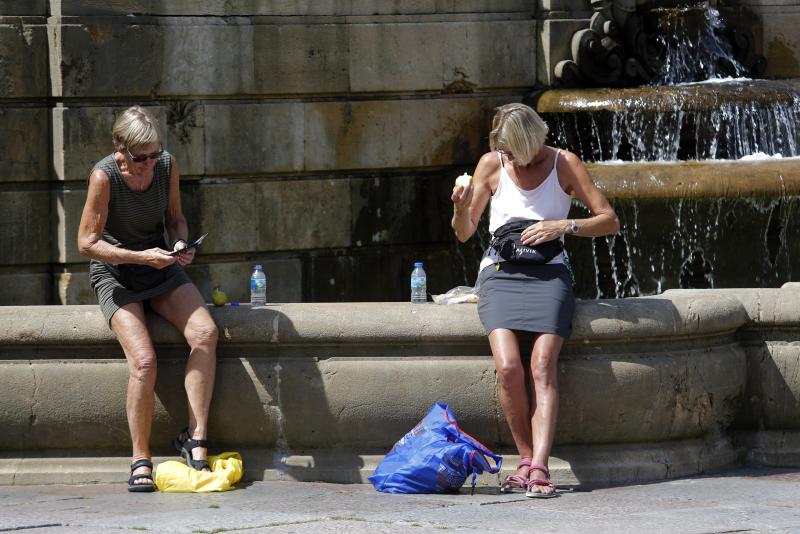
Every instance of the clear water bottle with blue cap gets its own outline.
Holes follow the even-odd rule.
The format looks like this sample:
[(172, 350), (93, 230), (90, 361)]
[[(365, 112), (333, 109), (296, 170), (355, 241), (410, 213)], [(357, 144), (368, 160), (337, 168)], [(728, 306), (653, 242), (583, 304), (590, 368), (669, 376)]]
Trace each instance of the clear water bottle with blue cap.
[(424, 271), (422, 262), (415, 262), (410, 281), (411, 293), (411, 303), (425, 303), (427, 300), (427, 280), (425, 271)]
[(251, 306), (262, 306), (266, 304), (266, 293), (267, 279), (265, 274), (262, 269), (262, 265), (256, 264), (250, 280), (250, 292), (251, 296), (250, 299)]

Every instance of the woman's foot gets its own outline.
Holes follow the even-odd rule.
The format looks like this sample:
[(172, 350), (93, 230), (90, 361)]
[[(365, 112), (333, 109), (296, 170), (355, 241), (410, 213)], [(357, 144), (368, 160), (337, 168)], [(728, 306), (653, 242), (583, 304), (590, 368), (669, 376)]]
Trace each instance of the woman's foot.
[(189, 466), (195, 469), (210, 472), (211, 469), (207, 460), (208, 439), (193, 438), (189, 435), (188, 427), (183, 429), (179, 435), (173, 442), (174, 447), (186, 461)]
[(153, 466), (151, 461), (147, 459), (141, 459), (131, 464), (131, 475), (128, 482), (128, 492), (151, 492), (155, 491), (155, 485), (153, 479), (152, 472)]
[(526, 497), (535, 498), (548, 498), (557, 497), (558, 495), (555, 491), (555, 487), (550, 478), (550, 474), (549, 470), (546, 466), (539, 464), (532, 464), (527, 485)]
[(530, 457), (521, 457), (519, 464), (517, 465), (516, 472), (512, 475), (507, 476), (500, 488), (501, 493), (510, 493), (517, 489), (526, 489), (530, 471), (531, 461), (532, 461)]

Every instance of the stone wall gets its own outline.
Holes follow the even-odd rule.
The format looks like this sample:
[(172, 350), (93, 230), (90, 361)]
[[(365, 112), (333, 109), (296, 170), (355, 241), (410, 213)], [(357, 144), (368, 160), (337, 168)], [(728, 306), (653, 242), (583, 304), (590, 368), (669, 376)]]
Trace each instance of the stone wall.
[[(176, 156), (183, 177), (182, 198), (192, 234), (211, 233), (189, 273), (207, 297), (213, 285), (221, 285), (233, 299), (245, 300), (252, 263), (263, 263), (270, 280), (270, 301), (405, 300), (412, 261), (425, 261), (431, 272), (450, 272), (450, 253), (456, 245), (447, 225), (450, 208), (447, 194), (453, 179), (485, 149), (488, 122), (493, 106), (521, 98), (535, 83), (536, 24), (531, 3), (525, 0), (396, 2), (159, 2), (130, 0), (113, 2), (76, 1), (4, 2), (0, 10), (0, 84), (0, 182), (4, 215), (0, 228), (2, 304), (87, 303), (94, 301), (87, 284), (87, 261), (79, 255), (74, 242), (85, 196), (85, 180), (93, 163), (111, 151), (110, 128), (116, 114), (133, 103), (148, 106), (161, 121), (166, 148)], [(437, 281), (442, 291), (459, 282), (448, 274)]]

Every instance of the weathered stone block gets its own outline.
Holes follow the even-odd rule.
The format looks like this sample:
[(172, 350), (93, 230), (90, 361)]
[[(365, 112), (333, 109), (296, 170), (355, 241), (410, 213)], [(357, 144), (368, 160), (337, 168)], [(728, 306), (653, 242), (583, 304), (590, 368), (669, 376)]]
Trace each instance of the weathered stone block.
[[(184, 17), (180, 19), (140, 19), (137, 25), (123, 19), (79, 19), (80, 23), (62, 25), (62, 60), (55, 68), (63, 77), (63, 96), (117, 96), (149, 98), (155, 95), (222, 95), (273, 92), (311, 92), (315, 90), (308, 82), (323, 82), (328, 72), (308, 81), (301, 87), (285, 85), (287, 72), (293, 71), (296, 79), (315, 69), (303, 60), (305, 51), (298, 52), (299, 56), (286, 57), (286, 49), (295, 50), (297, 41), (326, 43), (314, 26), (254, 26), (247, 22), (232, 24), (224, 19)], [(120, 56), (137, 65), (135, 69), (129, 69), (123, 78), (118, 75)], [(255, 84), (257, 61), (261, 68), (258, 80), (267, 85), (262, 87)], [(262, 59), (266, 50), (278, 50), (282, 55), (271, 54)], [(274, 63), (287, 62), (281, 70)], [(253, 35), (257, 28), (261, 30), (259, 36)], [(285, 42), (287, 47), (275, 47)]]
[(535, 85), (535, 24), (533, 20), (505, 21), (492, 22), (457, 22), (402, 24), (390, 24), (386, 23), (354, 25), (350, 28), (350, 84), (353, 91), (375, 92), (386, 91), (441, 90), (445, 92), (464, 93), (495, 87), (529, 87)]
[(791, 342), (776, 340), (747, 348), (748, 354), (748, 397), (744, 400), (747, 408), (745, 421), (752, 427), (767, 430), (800, 430), (800, 356), (800, 347)]
[(50, 263), (50, 217), (51, 209), (49, 191), (0, 191), (0, 204), (3, 215), (0, 219), (0, 250), (2, 254), (0, 261), (4, 265), (45, 264)]
[(195, 101), (177, 100), (165, 104), (159, 115), (165, 120), (161, 124), (164, 146), (176, 159), (181, 176), (201, 176), (206, 174), (205, 161), (205, 106)]
[[(53, 109), (54, 146), (54, 164), (57, 177), (62, 180), (85, 182), (94, 164), (114, 151), (111, 135), (112, 126), (118, 115), (129, 106), (119, 107), (59, 107)], [(181, 175), (201, 175), (205, 173), (204, 148), (204, 107), (185, 101), (176, 101), (163, 106), (147, 108), (159, 122), (164, 148), (176, 157)]]
[(42, 305), (51, 304), (51, 276), (47, 273), (25, 272), (13, 272), (9, 273), (0, 274), (0, 287), (3, 289), (0, 292), (0, 306)]
[[(237, 16), (258, 15), (297, 16), (399, 15), (412, 14), (455, 13), (529, 12), (533, 9), (529, 0), (406, 0), (402, 2), (375, 2), (371, 0), (356, 0), (345, 2), (330, 0), (239, 0), (235, 3), (227, 0), (61, 0), (62, 15), (103, 15), (114, 14), (189, 15)], [(10, 0), (19, 3), (25, 0)], [(44, 0), (35, 0), (43, 4)]]
[(0, 4), (0, 16), (36, 15), (41, 16), (46, 16), (48, 12), (47, 8), (48, 0), (4, 0), (2, 4)]
[[(227, 104), (209, 105), (205, 105), (205, 146), (206, 172), (210, 174), (228, 174), (297, 171), (303, 169), (303, 153), (307, 137), (303, 120), (304, 104), (247, 104), (231, 105)], [(314, 140), (314, 149), (320, 140)]]
[[(143, 24), (134, 25), (112, 19), (63, 26), (63, 57), (59, 69), (63, 75), (63, 96), (109, 96), (150, 97), (154, 95), (226, 95), (280, 93), (344, 92), (348, 90), (348, 25), (254, 25), (248, 19), (234, 25), (223, 19), (185, 17), (162, 24), (159, 19), (142, 19)], [(121, 56), (136, 62), (137, 67), (123, 79), (116, 74)]]
[[(293, 360), (281, 380), (281, 397), (285, 419), (286, 442), (291, 449), (324, 448), (386, 448), (409, 430), (408, 421), (419, 420), (435, 402), (445, 399), (455, 412), (470, 415), (459, 419), (459, 424), (484, 443), (496, 443), (498, 435), (494, 366), (490, 358), (454, 358), (440, 360), (414, 359), (386, 359), (379, 361), (341, 358)], [(384, 418), (380, 426), (369, 423), (369, 414), (393, 414)], [(482, 399), (481, 408), (475, 411), (475, 399)], [(399, 404), (394, 401), (396, 394), (407, 400)]]
[(45, 98), (48, 93), (48, 45), (47, 30), (43, 19), (5, 18), (0, 17), (0, 98)]
[[(562, 394), (557, 437), (558, 443), (584, 443), (660, 441), (702, 436), (717, 428), (726, 428), (733, 420), (744, 392), (745, 382), (745, 353), (740, 347), (715, 347), (712, 351), (708, 349), (662, 352), (651, 352), (643, 348), (633, 360), (611, 362), (601, 359), (564, 358), (559, 365), (559, 381), (562, 392), (579, 390), (578, 384), (591, 382), (593, 387), (583, 390), (580, 398)], [(615, 413), (611, 416), (598, 416), (599, 410), (605, 410), (603, 399), (615, 398)]]
[[(0, 183), (5, 182), (35, 181), (42, 182), (49, 180), (49, 170), (48, 159), (50, 140), (50, 131), (48, 123), (48, 113), (46, 109), (33, 107), (29, 108), (10, 108), (0, 107)], [(0, 53), (0, 66), (3, 60)]]
[(590, 3), (585, 0), (537, 0), (536, 4), (539, 10), (546, 12), (553, 12), (579, 14), (585, 17), (587, 13), (591, 14), (591, 8)]
[(306, 105), (305, 122), (306, 139), (314, 139), (314, 145), (306, 150), (304, 166), (306, 170), (350, 169), (435, 166), (474, 163), (475, 156), (483, 148), (490, 124), (492, 107), (510, 100), (494, 98), (451, 98), (393, 101), (371, 101), (344, 103), (310, 103)]
[(253, 26), (252, 61), (254, 92), (287, 94), (330, 93), (346, 92), (350, 91), (349, 61), (363, 51), (350, 48), (348, 39), (352, 26), (343, 24), (324, 24), (308, 25), (282, 24), (268, 25)]
[(85, 183), (94, 164), (114, 151), (112, 140), (111, 130), (117, 115), (126, 108), (104, 107), (71, 107), (69, 108), (54, 108), (53, 115), (54, 140), (61, 139), (61, 144), (53, 146), (54, 160), (58, 163), (55, 170), (57, 179)]
[(87, 194), (87, 190), (81, 186), (74, 189), (65, 189), (53, 193), (54, 201), (53, 208), (57, 216), (52, 220), (53, 258), (57, 261), (62, 263), (89, 262), (81, 256), (78, 250), (77, 243), (78, 230)]
[(763, 50), (767, 60), (767, 69), (765, 75), (769, 77), (782, 78), (793, 78), (800, 77), (800, 35), (798, 35), (797, 28), (800, 23), (800, 12), (796, 11), (792, 12), (781, 12), (778, 17), (773, 13), (763, 13), (762, 18), (764, 41)]
[(66, 268), (73, 272), (64, 272), (54, 275), (57, 298), (56, 303), (68, 305), (97, 305), (97, 300), (90, 286), (88, 270), (88, 259), (85, 264), (71, 265)]
[[(5, 433), (0, 437), (0, 450), (17, 450), (61, 448), (126, 450), (129, 446), (128, 429), (123, 399), (128, 380), (127, 363), (118, 353), (117, 359), (104, 361), (86, 361), (77, 364), (54, 360), (31, 363), (4, 364), (3, 387), (0, 393), (0, 413), (6, 413), (9, 424)], [(277, 397), (274, 379), (269, 380), (269, 370), (260, 371), (263, 365), (250, 365), (247, 360), (221, 359), (218, 364), (214, 401), (209, 421), (223, 443), (274, 447), (277, 437), (278, 408), (270, 409), (269, 403)], [(182, 359), (159, 359), (152, 443), (156, 451), (166, 450), (164, 446), (186, 423), (186, 400), (182, 385), (185, 363)], [(252, 406), (262, 406), (261, 410), (239, 410), (243, 403)]]
[[(52, 68), (62, 75), (63, 96), (146, 97), (180, 95), (293, 94), (427, 90), (461, 94), (494, 87), (529, 87), (535, 85), (535, 24), (534, 20), (470, 21), (427, 21), (423, 23), (333, 24), (261, 24), (258, 20), (240, 19), (233, 25), (228, 19), (183, 17), (166, 21), (156, 18), (141, 19), (137, 25), (121, 19), (80, 20), (62, 26), (61, 61)], [(119, 57), (128, 58), (138, 66), (124, 77), (118, 76)]]

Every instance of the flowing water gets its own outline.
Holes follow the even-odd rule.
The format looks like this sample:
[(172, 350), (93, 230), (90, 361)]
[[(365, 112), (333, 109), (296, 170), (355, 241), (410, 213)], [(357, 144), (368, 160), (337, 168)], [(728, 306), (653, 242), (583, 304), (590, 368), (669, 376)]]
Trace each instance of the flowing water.
[(705, 4), (697, 7), (673, 9), (652, 9), (649, 14), (658, 18), (658, 33), (656, 39), (663, 52), (663, 60), (661, 72), (654, 78), (652, 85), (659, 86), (729, 77), (744, 77), (748, 72), (735, 57), (730, 42), (722, 37), (726, 29), (718, 11)]

